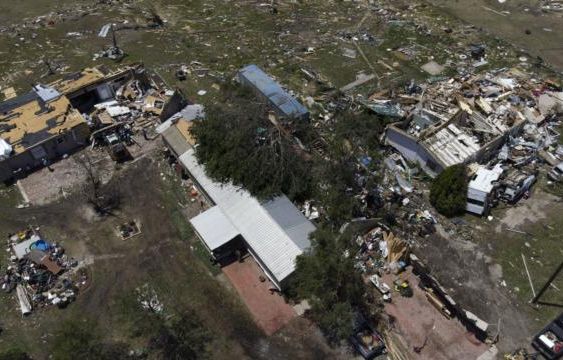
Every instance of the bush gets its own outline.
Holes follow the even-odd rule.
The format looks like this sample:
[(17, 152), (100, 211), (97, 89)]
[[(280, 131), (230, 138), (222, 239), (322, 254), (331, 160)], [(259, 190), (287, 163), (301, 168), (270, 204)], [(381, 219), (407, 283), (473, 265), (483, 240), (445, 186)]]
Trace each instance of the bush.
[(454, 165), (444, 170), (432, 183), (430, 191), (430, 201), (439, 213), (448, 217), (452, 217), (461, 215), (465, 213), (467, 198), (467, 185), (468, 181), (465, 166), (463, 165)]
[(25, 352), (17, 348), (12, 348), (5, 351), (0, 352), (0, 360), (31, 360), (31, 357)]

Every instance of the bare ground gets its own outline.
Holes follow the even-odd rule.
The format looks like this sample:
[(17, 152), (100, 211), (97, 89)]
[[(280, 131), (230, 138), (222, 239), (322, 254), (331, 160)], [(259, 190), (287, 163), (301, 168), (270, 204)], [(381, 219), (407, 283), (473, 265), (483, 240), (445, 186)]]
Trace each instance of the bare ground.
[[(415, 251), (426, 263), (433, 273), (448, 290), (456, 301), (490, 324), (493, 334), (500, 330), (498, 347), (501, 352), (511, 352), (517, 348), (529, 346), (532, 338), (539, 329), (557, 313), (557, 309), (547, 307), (533, 308), (527, 304), (531, 296), (528, 280), (523, 270), (521, 254), (525, 254), (537, 287), (541, 286), (541, 279), (546, 279), (551, 270), (560, 259), (559, 252), (563, 250), (556, 248), (558, 233), (561, 228), (563, 206), (557, 197), (546, 193), (537, 188), (529, 199), (523, 200), (514, 206), (503, 206), (493, 211), (493, 221), (466, 215), (467, 225), (455, 226), (444, 220), (443, 226), (438, 226), (437, 234), (424, 240)], [(547, 296), (552, 300), (561, 299), (561, 293), (554, 289)], [(507, 228), (528, 232), (534, 232), (534, 236), (511, 232)], [(542, 224), (549, 221), (547, 229)], [(538, 227), (545, 230), (541, 233)]]
[[(176, 311), (186, 308), (195, 310), (215, 336), (210, 347), (213, 357), (218, 359), (247, 358), (259, 359), (336, 358), (340, 355), (329, 348), (316, 328), (303, 319), (296, 319), (285, 328), (271, 337), (265, 336), (256, 326), (239, 298), (213, 277), (212, 270), (200, 258), (195, 250), (198, 244), (181, 212), (199, 206), (188, 201), (175, 176), (167, 165), (146, 157), (119, 173), (113, 181), (121, 183), (122, 207), (114, 216), (101, 218), (94, 214), (85, 203), (82, 194), (78, 193), (42, 206), (34, 206), (24, 209), (0, 208), (0, 228), (4, 233), (17, 230), (30, 224), (39, 225), (47, 239), (61, 242), (72, 256), (84, 259), (91, 273), (91, 284), (68, 309), (62, 310), (51, 308), (37, 310), (29, 317), (22, 319), (15, 307), (14, 294), (0, 294), (0, 310), (4, 330), (0, 335), (0, 346), (19, 345), (30, 352), (38, 359), (47, 358), (48, 345), (53, 329), (64, 319), (94, 318), (107, 337), (137, 344), (139, 340), (130, 338), (119, 314), (119, 300), (143, 284), (148, 283), (155, 288), (166, 308)], [(142, 234), (125, 242), (115, 235), (115, 226), (130, 219), (137, 219), (142, 225)]]
[(489, 251), (480, 245), (463, 241), (450, 236), (446, 238), (438, 235), (428, 238), (420, 249), (421, 256), (429, 266), (432, 272), (449, 291), (451, 296), (464, 307), (471, 311), (495, 327), (501, 321), (501, 334), (498, 346), (501, 351), (509, 351), (529, 343), (531, 332), (529, 321), (520, 309), (520, 305), (506, 293), (499, 283), (499, 270), (491, 258), (485, 255)]

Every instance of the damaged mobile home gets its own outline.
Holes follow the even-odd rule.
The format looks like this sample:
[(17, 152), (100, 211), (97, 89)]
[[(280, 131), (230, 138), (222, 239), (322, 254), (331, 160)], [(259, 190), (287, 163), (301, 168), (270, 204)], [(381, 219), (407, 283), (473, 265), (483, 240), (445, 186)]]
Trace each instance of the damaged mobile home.
[(309, 110), (304, 106), (285, 90), (267, 74), (256, 65), (249, 65), (238, 72), (238, 80), (244, 85), (249, 87), (261, 97), (265, 99), (278, 116), (285, 119), (309, 120)]
[(399, 96), (395, 101), (398, 108), (404, 110), (407, 114), (403, 119), (388, 126), (385, 136), (386, 143), (394, 148), (410, 161), (418, 163), (429, 175), (434, 176), (447, 167), (458, 164), (475, 162), (482, 163), (492, 158), (508, 139), (516, 137), (527, 123), (540, 124), (554, 114), (561, 111), (562, 101), (559, 93), (544, 88), (540, 91), (535, 91), (539, 84), (532, 83), (524, 74), (515, 69), (503, 72), (478, 75), (464, 81), (452, 79), (424, 86)]

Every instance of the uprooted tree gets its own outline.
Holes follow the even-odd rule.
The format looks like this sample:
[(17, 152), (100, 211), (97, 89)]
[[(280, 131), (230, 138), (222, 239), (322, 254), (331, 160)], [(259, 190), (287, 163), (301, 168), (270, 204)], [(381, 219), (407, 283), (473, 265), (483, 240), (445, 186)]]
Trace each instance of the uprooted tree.
[(249, 97), (240, 95), (235, 102), (227, 98), (206, 108), (206, 119), (194, 121), (191, 132), (197, 141), (196, 155), (200, 163), (204, 163), (208, 176), (219, 182), (231, 181), (236, 185), (245, 187), (252, 195), (262, 199), (267, 199), (283, 193), (293, 200), (302, 200), (307, 198), (311, 191), (311, 180), (308, 162), (302, 157), (290, 137), (284, 134), (277, 128), (271, 125), (267, 117), (268, 112), (264, 105)]
[(468, 179), (467, 178), (466, 169), (464, 165), (459, 164), (447, 168), (435, 178), (431, 186), (430, 193), (430, 201), (439, 213), (448, 217), (463, 215), (466, 208)]

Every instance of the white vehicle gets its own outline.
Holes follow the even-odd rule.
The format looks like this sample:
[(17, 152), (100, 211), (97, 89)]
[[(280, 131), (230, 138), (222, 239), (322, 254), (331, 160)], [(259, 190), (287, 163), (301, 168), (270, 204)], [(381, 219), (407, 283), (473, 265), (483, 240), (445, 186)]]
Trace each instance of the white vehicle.
[(554, 166), (548, 174), (548, 178), (553, 181), (558, 182), (562, 180), (563, 178), (563, 162), (562, 162), (555, 166)]
[(369, 278), (372, 283), (383, 296), (383, 300), (388, 302), (391, 301), (391, 288), (385, 283), (382, 280), (376, 273)]

